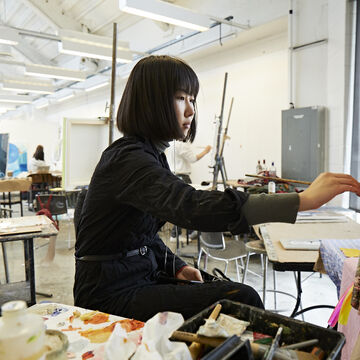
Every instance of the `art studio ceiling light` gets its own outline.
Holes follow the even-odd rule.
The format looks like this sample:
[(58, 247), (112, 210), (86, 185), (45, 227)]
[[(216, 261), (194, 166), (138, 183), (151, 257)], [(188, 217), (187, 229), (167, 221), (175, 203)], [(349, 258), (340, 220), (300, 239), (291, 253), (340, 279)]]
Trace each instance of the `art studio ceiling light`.
[(69, 69), (43, 65), (33, 64), (25, 64), (25, 74), (48, 78), (61, 79), (80, 81), (85, 81), (87, 76), (85, 72)]
[(57, 99), (57, 102), (62, 102), (67, 100), (75, 96), (74, 95), (72, 92), (71, 94), (69, 94)]
[(17, 31), (11, 28), (4, 26), (0, 26), (0, 44), (16, 45), (18, 44), (20, 40), (20, 36)]
[(3, 78), (2, 82), (3, 84), (3, 90), (16, 91), (24, 91), (34, 93), (46, 94), (50, 94), (54, 93), (54, 89), (51, 82), (44, 82), (28, 80), (27, 79)]
[[(59, 43), (59, 52), (66, 54), (79, 56), (83, 56), (112, 61), (112, 38), (67, 30), (60, 30), (59, 33), (61, 40)], [(127, 42), (118, 42), (117, 47), (117, 62), (126, 63), (130, 63), (133, 59), (131, 51), (129, 50)]]
[(209, 29), (210, 25), (210, 19), (206, 16), (199, 14), (187, 9), (161, 1), (155, 0), (119, 0), (119, 10), (132, 14), (175, 25), (199, 31), (205, 31)]
[(35, 103), (36, 110), (37, 109), (41, 109), (46, 107), (49, 106), (49, 102), (47, 100), (46, 102), (39, 104), (36, 105)]
[(109, 85), (109, 81), (105, 81), (105, 82), (97, 84), (96, 84), (85, 89), (86, 92), (88, 92), (104, 87), (108, 85)]
[(15, 107), (7, 107), (9, 106), (5, 107), (1, 107), (0, 105), (0, 111), (2, 112), (11, 111), (9, 110), (14, 110), (17, 108)]
[(13, 103), (24, 104), (31, 103), (33, 99), (29, 96), (25, 95), (0, 95), (0, 105), (1, 107), (1, 103)]

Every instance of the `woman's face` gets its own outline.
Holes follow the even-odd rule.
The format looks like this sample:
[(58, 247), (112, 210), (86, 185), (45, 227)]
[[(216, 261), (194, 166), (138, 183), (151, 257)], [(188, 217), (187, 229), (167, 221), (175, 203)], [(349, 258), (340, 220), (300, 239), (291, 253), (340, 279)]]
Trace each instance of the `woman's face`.
[(177, 119), (181, 129), (183, 133), (183, 138), (185, 138), (188, 132), (195, 113), (195, 97), (186, 93), (186, 92), (182, 90), (175, 91), (174, 102), (174, 106)]

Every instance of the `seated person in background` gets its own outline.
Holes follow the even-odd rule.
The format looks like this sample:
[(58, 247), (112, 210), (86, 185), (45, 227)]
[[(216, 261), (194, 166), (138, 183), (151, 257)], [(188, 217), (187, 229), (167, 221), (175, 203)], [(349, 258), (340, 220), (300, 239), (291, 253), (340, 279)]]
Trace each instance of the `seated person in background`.
[[(42, 145), (38, 145), (34, 153), (29, 165), (29, 170), (34, 173), (38, 172), (40, 169), (40, 172), (43, 168), (48, 166), (44, 159), (44, 149)], [(49, 237), (49, 241), (48, 250), (43, 260), (42, 259), (42, 264), (46, 265), (48, 264), (52, 264), (55, 256), (55, 252), (56, 242), (57, 235)]]
[(29, 166), (29, 171), (34, 172), (36, 172), (40, 170), (47, 165), (44, 159), (44, 150), (42, 145), (38, 145), (31, 159)]
[[(197, 154), (193, 151), (192, 146), (189, 142), (181, 141), (172, 141), (169, 147), (166, 151), (166, 155), (169, 162), (170, 169), (174, 172), (174, 174), (188, 184), (193, 183), (190, 177), (191, 171), (191, 164), (203, 158), (207, 154), (211, 151), (211, 146), (209, 145), (206, 146), (203, 151)], [(180, 227), (174, 226), (171, 232), (171, 236), (170, 241), (175, 242), (177, 235), (181, 236), (182, 230)], [(190, 239), (194, 239), (197, 235), (196, 231), (192, 233), (188, 228), (188, 233), (191, 233)]]
[[(234, 234), (245, 232), (250, 225), (267, 222), (295, 222), (298, 211), (317, 208), (339, 194), (349, 190), (360, 195), (360, 185), (351, 175), (323, 173), (303, 193), (251, 195), (228, 188), (223, 191), (200, 191), (185, 183), (170, 171), (164, 151), (170, 140), (181, 139), (192, 142), (196, 132), (196, 99), (199, 89), (198, 79), (194, 71), (182, 60), (165, 55), (143, 57), (132, 70), (124, 90), (117, 114), (117, 126), (124, 136), (113, 143), (104, 151), (92, 177), (79, 219), (75, 249), (76, 264), (74, 290), (74, 305), (130, 318), (145, 321), (159, 312), (168, 311), (179, 312), (187, 319), (218, 300), (227, 299), (263, 308), (262, 302), (257, 292), (249, 286), (240, 283), (224, 281), (203, 283), (200, 270), (188, 265), (171, 251), (159, 237), (158, 232), (166, 221), (185, 228), (208, 232), (219, 232), (230, 231)], [(166, 282), (160, 272), (166, 273), (168, 277), (197, 282), (189, 284), (176, 284), (171, 280)]]

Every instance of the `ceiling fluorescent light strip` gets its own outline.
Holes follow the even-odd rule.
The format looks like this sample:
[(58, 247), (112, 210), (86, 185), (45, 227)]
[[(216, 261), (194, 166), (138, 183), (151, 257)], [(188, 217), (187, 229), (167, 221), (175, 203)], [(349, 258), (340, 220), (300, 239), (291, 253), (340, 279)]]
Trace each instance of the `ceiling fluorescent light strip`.
[(104, 87), (108, 85), (109, 83), (109, 81), (108, 81), (98, 84), (92, 86), (85, 89), (86, 92), (88, 92)]
[(206, 16), (194, 12), (184, 8), (157, 0), (119, 0), (119, 10), (132, 14), (175, 25), (199, 31), (207, 31), (210, 27), (210, 19)]
[(11, 28), (3, 26), (0, 26), (0, 42), (1, 44), (16, 45), (18, 44), (20, 40), (20, 36), (17, 31)]
[(29, 81), (17, 79), (3, 79), (3, 90), (16, 91), (24, 91), (36, 93), (46, 94), (50, 94), (54, 93), (54, 89), (51, 82), (45, 82)]
[(57, 99), (57, 102), (62, 102), (71, 98), (74, 97), (74, 94), (70, 94), (61, 98)]
[[(78, 56), (82, 56), (112, 61), (112, 49), (110, 48), (90, 46), (86, 44), (78, 43), (69, 40), (63, 39), (59, 44), (59, 52), (61, 53)], [(117, 62), (128, 63), (132, 62), (133, 58), (131, 52), (117, 50)]]
[(0, 95), (0, 105), (1, 107), (1, 103), (5, 102), (6, 103), (13, 103), (24, 104), (31, 103), (33, 99), (29, 96), (23, 95)]
[(7, 106), (1, 106), (0, 104), (0, 111), (4, 111), (4, 110), (6, 111), (11, 110), (15, 110), (16, 108), (17, 107)]
[[(59, 31), (60, 38), (68, 41), (75, 42), (79, 44), (83, 44), (97, 47), (101, 47), (108, 48), (112, 49), (113, 41), (111, 37), (102, 36), (86, 33), (63, 29)], [(130, 51), (128, 42), (121, 41), (117, 41), (117, 48), (120, 50)]]
[(41, 109), (46, 107), (49, 106), (49, 103), (44, 103), (44, 104), (36, 106), (36, 109)]
[(49, 78), (62, 79), (72, 80), (79, 81), (85, 81), (87, 76), (88, 75), (84, 72), (68, 69), (42, 65), (34, 64), (25, 64), (25, 74), (30, 75)]

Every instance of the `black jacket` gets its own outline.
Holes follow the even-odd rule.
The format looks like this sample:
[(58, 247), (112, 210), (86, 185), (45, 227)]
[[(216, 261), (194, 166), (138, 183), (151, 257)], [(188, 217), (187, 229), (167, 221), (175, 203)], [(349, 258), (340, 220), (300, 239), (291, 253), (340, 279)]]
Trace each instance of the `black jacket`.
[(76, 245), (76, 256), (93, 255), (107, 255), (136, 249), (146, 245), (152, 250), (145, 256), (137, 256), (101, 263), (77, 261), (74, 293), (76, 305), (91, 306), (83, 301), (89, 296), (100, 297), (122, 291), (154, 281), (156, 271), (163, 270), (173, 276), (185, 263), (168, 249), (156, 233), (167, 220), (183, 228), (205, 231), (229, 231), (236, 233), (247, 231), (249, 225), (240, 210), (247, 199), (246, 194), (227, 188), (225, 192), (215, 191), (199, 191), (186, 184), (170, 171), (164, 154), (160, 153), (150, 141), (134, 137), (123, 137), (115, 142), (105, 150), (94, 172), (79, 220)]

